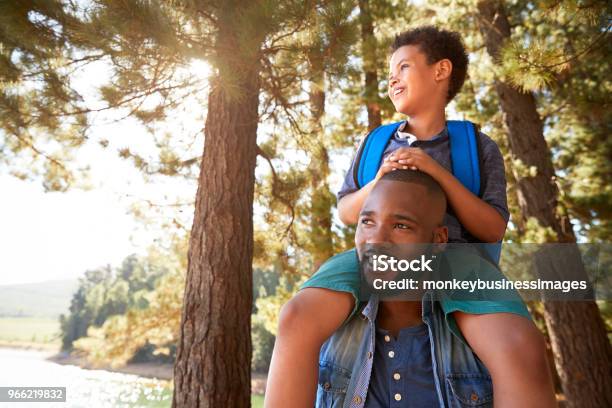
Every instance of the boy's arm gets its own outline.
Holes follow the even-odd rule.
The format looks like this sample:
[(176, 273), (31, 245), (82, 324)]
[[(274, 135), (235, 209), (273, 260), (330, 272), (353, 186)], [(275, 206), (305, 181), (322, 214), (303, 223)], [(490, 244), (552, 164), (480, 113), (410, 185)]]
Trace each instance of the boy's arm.
[(499, 408), (545, 408), (557, 406), (543, 338), (536, 326), (527, 318), (511, 313), (471, 314), (457, 311), (452, 313), (462, 333), (474, 352), (486, 366), (492, 377), (494, 392), (494, 407)]
[[(385, 158), (374, 179), (360, 189), (346, 195), (341, 198), (338, 202), (338, 214), (340, 219), (345, 225), (349, 225), (357, 223), (360, 211), (365, 200), (371, 191), (375, 183), (385, 174), (395, 168), (401, 168), (402, 166), (396, 162), (392, 162), (386, 158)], [(348, 171), (352, 173), (352, 168)]]
[[(389, 160), (399, 164), (404, 168), (416, 168), (431, 175), (441, 185), (447, 196), (448, 201), (459, 221), (473, 236), (483, 242), (498, 242), (503, 238), (506, 228), (507, 220), (492, 206), (472, 193), (453, 175), (421, 149), (417, 148), (401, 148), (391, 154)], [(503, 159), (500, 163), (501, 176), (503, 179)]]
[(443, 167), (431, 159), (436, 164), (430, 174), (433, 178), (437, 180), (447, 195), (447, 199), (452, 207), (460, 223), (475, 237), (484, 242), (497, 242), (503, 239), (505, 232), (507, 223), (497, 210), (471, 192), (457, 179)]
[(352, 193), (346, 195), (339, 200), (337, 206), (339, 219), (346, 225), (354, 224), (357, 222), (359, 213), (363, 203), (372, 189), (377, 179), (371, 181), (360, 189)]

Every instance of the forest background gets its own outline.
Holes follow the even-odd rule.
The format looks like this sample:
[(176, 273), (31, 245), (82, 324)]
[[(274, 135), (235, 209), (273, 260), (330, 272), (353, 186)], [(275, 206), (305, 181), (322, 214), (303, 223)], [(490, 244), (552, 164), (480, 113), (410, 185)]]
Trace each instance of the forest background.
[[(93, 147), (112, 151), (141, 172), (145, 183), (162, 187), (181, 184), (184, 188), (168, 191), (159, 201), (131, 200), (131, 214), (157, 236), (146, 252), (128, 256), (121, 264), (84, 271), (67, 312), (61, 316), (61, 348), (85, 354), (93, 363), (122, 365), (134, 360), (175, 362), (175, 405), (187, 405), (200, 388), (207, 388), (206, 400), (247, 406), (249, 372), (267, 372), (280, 307), (325, 259), (352, 246), (354, 230), (337, 219), (335, 195), (359, 143), (371, 128), (401, 119), (386, 96), (389, 44), (399, 31), (427, 24), (460, 32), (470, 56), (469, 76), (462, 90), (447, 108), (448, 118), (474, 121), (499, 144), (505, 160), (511, 218), (504, 242), (526, 243), (566, 242), (610, 243), (612, 236), (612, 154), (610, 94), (610, 5), (606, 2), (493, 0), (427, 1), (362, 0), (294, 1), (30, 1), (0, 3), (0, 170), (26, 182), (39, 182), (49, 193), (91, 188), (88, 167), (78, 160), (80, 151)], [(610, 302), (529, 302), (530, 311), (547, 340), (558, 390), (571, 406), (606, 406), (610, 401)], [(219, 381), (200, 384), (186, 374), (192, 367)], [(215, 363), (214, 354), (224, 352), (236, 356), (222, 365)], [(117, 131), (102, 133), (95, 129), (111, 121)], [(132, 136), (135, 125), (146, 138)]]

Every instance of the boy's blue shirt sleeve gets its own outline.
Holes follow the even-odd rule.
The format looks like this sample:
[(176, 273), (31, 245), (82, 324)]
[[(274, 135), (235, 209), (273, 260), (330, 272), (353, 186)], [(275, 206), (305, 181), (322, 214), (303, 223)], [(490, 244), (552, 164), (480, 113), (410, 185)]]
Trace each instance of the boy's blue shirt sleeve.
[(505, 168), (502, 154), (497, 144), (488, 136), (481, 132), (480, 137), (482, 160), (481, 177), (483, 180), (483, 190), (481, 195), (481, 199), (498, 211), (503, 218), (507, 223), (509, 219), (509, 212), (507, 204)]

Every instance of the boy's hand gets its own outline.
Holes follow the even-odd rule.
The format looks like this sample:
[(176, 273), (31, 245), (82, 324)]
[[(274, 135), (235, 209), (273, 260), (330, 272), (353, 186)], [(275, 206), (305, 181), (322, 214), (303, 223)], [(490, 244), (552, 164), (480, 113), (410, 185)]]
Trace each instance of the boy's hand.
[(385, 157), (375, 177), (375, 182), (377, 182), (383, 175), (396, 169), (402, 169), (403, 165), (395, 161), (390, 160), (390, 156), (394, 155), (392, 154), (386, 157)]
[(426, 152), (419, 148), (411, 147), (403, 147), (390, 154), (389, 160), (399, 166), (396, 168), (419, 170), (429, 174), (433, 177), (437, 171), (444, 168), (442, 166), (429, 156)]

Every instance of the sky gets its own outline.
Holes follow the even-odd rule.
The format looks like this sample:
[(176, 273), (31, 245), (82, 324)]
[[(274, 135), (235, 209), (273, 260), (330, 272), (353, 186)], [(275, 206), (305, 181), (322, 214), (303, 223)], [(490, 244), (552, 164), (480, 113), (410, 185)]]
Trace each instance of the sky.
[(76, 278), (86, 270), (95, 268), (106, 264), (119, 264), (123, 258), (133, 252), (142, 252), (137, 243), (130, 240), (130, 235), (137, 227), (133, 218), (127, 214), (127, 209), (116, 197), (112, 189), (85, 191), (72, 191), (68, 193), (45, 193), (38, 183), (27, 182), (5, 175), (0, 177), (0, 189), (3, 193), (0, 215), (0, 244), (3, 254), (0, 258), (0, 285)]
[[(88, 163), (92, 168), (87, 182), (92, 188), (45, 193), (40, 182), (35, 180), (23, 181), (0, 171), (0, 254), (0, 285), (70, 279), (78, 278), (86, 270), (106, 265), (118, 266), (125, 257), (133, 253), (143, 254), (163, 233), (135, 218), (130, 210), (133, 205), (147, 200), (156, 203), (171, 202), (179, 197), (187, 201), (195, 196), (196, 190), (195, 182), (168, 178), (155, 179), (155, 183), (146, 183), (141, 174), (131, 163), (118, 157), (117, 144), (106, 149), (96, 146), (88, 146), (77, 155), (79, 163)], [(149, 135), (133, 123), (122, 123), (110, 127), (101, 126), (95, 131), (104, 133), (117, 132), (128, 134), (137, 145), (144, 146)], [(185, 214), (188, 221), (193, 214)], [(138, 138), (144, 139), (139, 144)]]

